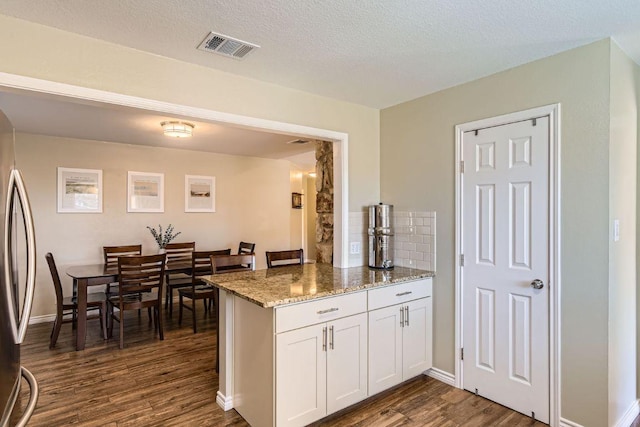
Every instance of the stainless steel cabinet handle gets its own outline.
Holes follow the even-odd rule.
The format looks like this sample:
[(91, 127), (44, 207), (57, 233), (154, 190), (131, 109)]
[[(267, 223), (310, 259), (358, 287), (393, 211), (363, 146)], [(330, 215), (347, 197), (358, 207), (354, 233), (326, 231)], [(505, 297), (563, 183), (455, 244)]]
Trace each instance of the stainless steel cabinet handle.
[(334, 350), (334, 326), (330, 326), (329, 329), (329, 345), (330, 349)]
[(338, 311), (340, 309), (336, 307), (333, 308), (331, 308), (323, 310), (317, 311), (317, 314), (320, 315), (332, 312)]
[(405, 315), (405, 326), (409, 326), (409, 307), (407, 306), (404, 307)]
[(412, 293), (412, 291), (404, 291), (406, 292), (397, 293), (396, 296), (398, 297), (408, 295)]
[(404, 308), (402, 307), (400, 307), (400, 326), (403, 327), (404, 325)]
[(536, 279), (531, 282), (531, 285), (533, 288), (538, 290), (543, 288), (544, 287), (544, 283), (543, 281), (539, 279)]
[(327, 350), (327, 328), (325, 327), (323, 327), (322, 332), (322, 350), (325, 351)]

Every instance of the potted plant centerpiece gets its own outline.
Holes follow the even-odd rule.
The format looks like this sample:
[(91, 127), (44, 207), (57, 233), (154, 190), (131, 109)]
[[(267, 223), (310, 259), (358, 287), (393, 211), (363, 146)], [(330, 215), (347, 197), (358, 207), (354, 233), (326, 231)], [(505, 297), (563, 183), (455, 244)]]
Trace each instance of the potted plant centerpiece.
[(147, 227), (156, 241), (159, 248), (157, 253), (165, 253), (165, 249), (166, 245), (176, 238), (181, 232), (174, 233), (174, 228), (172, 224), (168, 224), (170, 225), (163, 232), (163, 228), (160, 224), (157, 230), (154, 228), (147, 226)]

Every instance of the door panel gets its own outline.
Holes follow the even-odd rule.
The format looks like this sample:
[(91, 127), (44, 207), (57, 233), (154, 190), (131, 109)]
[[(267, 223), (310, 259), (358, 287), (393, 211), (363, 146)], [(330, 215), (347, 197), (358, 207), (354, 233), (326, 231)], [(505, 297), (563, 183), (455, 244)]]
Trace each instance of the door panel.
[(323, 328), (320, 324), (275, 335), (278, 354), (276, 358), (276, 412), (277, 426), (304, 426), (326, 415), (326, 353), (323, 348), (324, 338)]
[(402, 329), (403, 337), (403, 380), (409, 379), (422, 373), (432, 367), (432, 354), (431, 341), (427, 335), (432, 333), (432, 297), (412, 301), (404, 305), (408, 307), (406, 314), (405, 324)]
[(327, 323), (329, 333), (327, 353), (327, 413), (332, 413), (351, 405), (367, 397), (367, 313), (348, 317)]
[(368, 382), (369, 394), (372, 395), (402, 382), (402, 329), (400, 325), (402, 305), (390, 306), (369, 312), (369, 375)]
[(462, 176), (462, 249), (466, 261), (461, 270), (463, 317), (463, 387), (528, 415), (535, 411), (537, 420), (549, 421), (549, 331), (548, 286), (538, 290), (532, 288), (531, 283), (535, 278), (549, 284), (549, 117), (503, 125), (464, 133), (462, 143), (462, 154), (464, 163), (475, 166), (466, 168)]

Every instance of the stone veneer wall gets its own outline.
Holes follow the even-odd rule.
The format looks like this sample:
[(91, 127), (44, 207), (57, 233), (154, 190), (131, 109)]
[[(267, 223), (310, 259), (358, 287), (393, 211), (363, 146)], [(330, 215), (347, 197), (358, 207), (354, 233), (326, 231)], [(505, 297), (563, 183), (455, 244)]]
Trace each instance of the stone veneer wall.
[[(394, 229), (394, 265), (415, 268), (432, 271), (436, 271), (436, 213), (423, 211), (394, 211), (393, 225)], [(350, 254), (350, 266), (368, 265), (368, 209), (364, 209), (363, 212), (349, 212), (349, 243), (361, 242), (361, 254)]]
[(325, 141), (316, 141), (316, 207), (317, 216), (316, 221), (316, 261), (320, 263), (332, 263), (333, 259), (334, 205), (333, 157), (333, 143)]

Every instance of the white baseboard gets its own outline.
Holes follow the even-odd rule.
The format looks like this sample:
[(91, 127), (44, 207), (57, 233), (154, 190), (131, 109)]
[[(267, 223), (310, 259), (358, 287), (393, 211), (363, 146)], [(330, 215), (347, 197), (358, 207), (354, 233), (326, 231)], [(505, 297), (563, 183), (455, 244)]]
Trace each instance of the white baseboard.
[(455, 376), (452, 374), (441, 370), (437, 368), (432, 368), (425, 372), (426, 375), (442, 382), (451, 386), (455, 386)]
[(616, 423), (615, 427), (629, 427), (640, 413), (640, 401), (636, 399), (630, 406), (620, 420)]
[(584, 427), (581, 425), (566, 419), (562, 418), (560, 418), (560, 422), (559, 427)]
[(216, 403), (225, 411), (227, 411), (231, 409), (233, 409), (233, 400), (231, 396), (227, 397), (226, 397), (219, 391), (217, 391)]
[(43, 323), (52, 322), (55, 320), (56, 316), (55, 314), (51, 314), (47, 315), (35, 316), (30, 317), (29, 321), (29, 325)]

